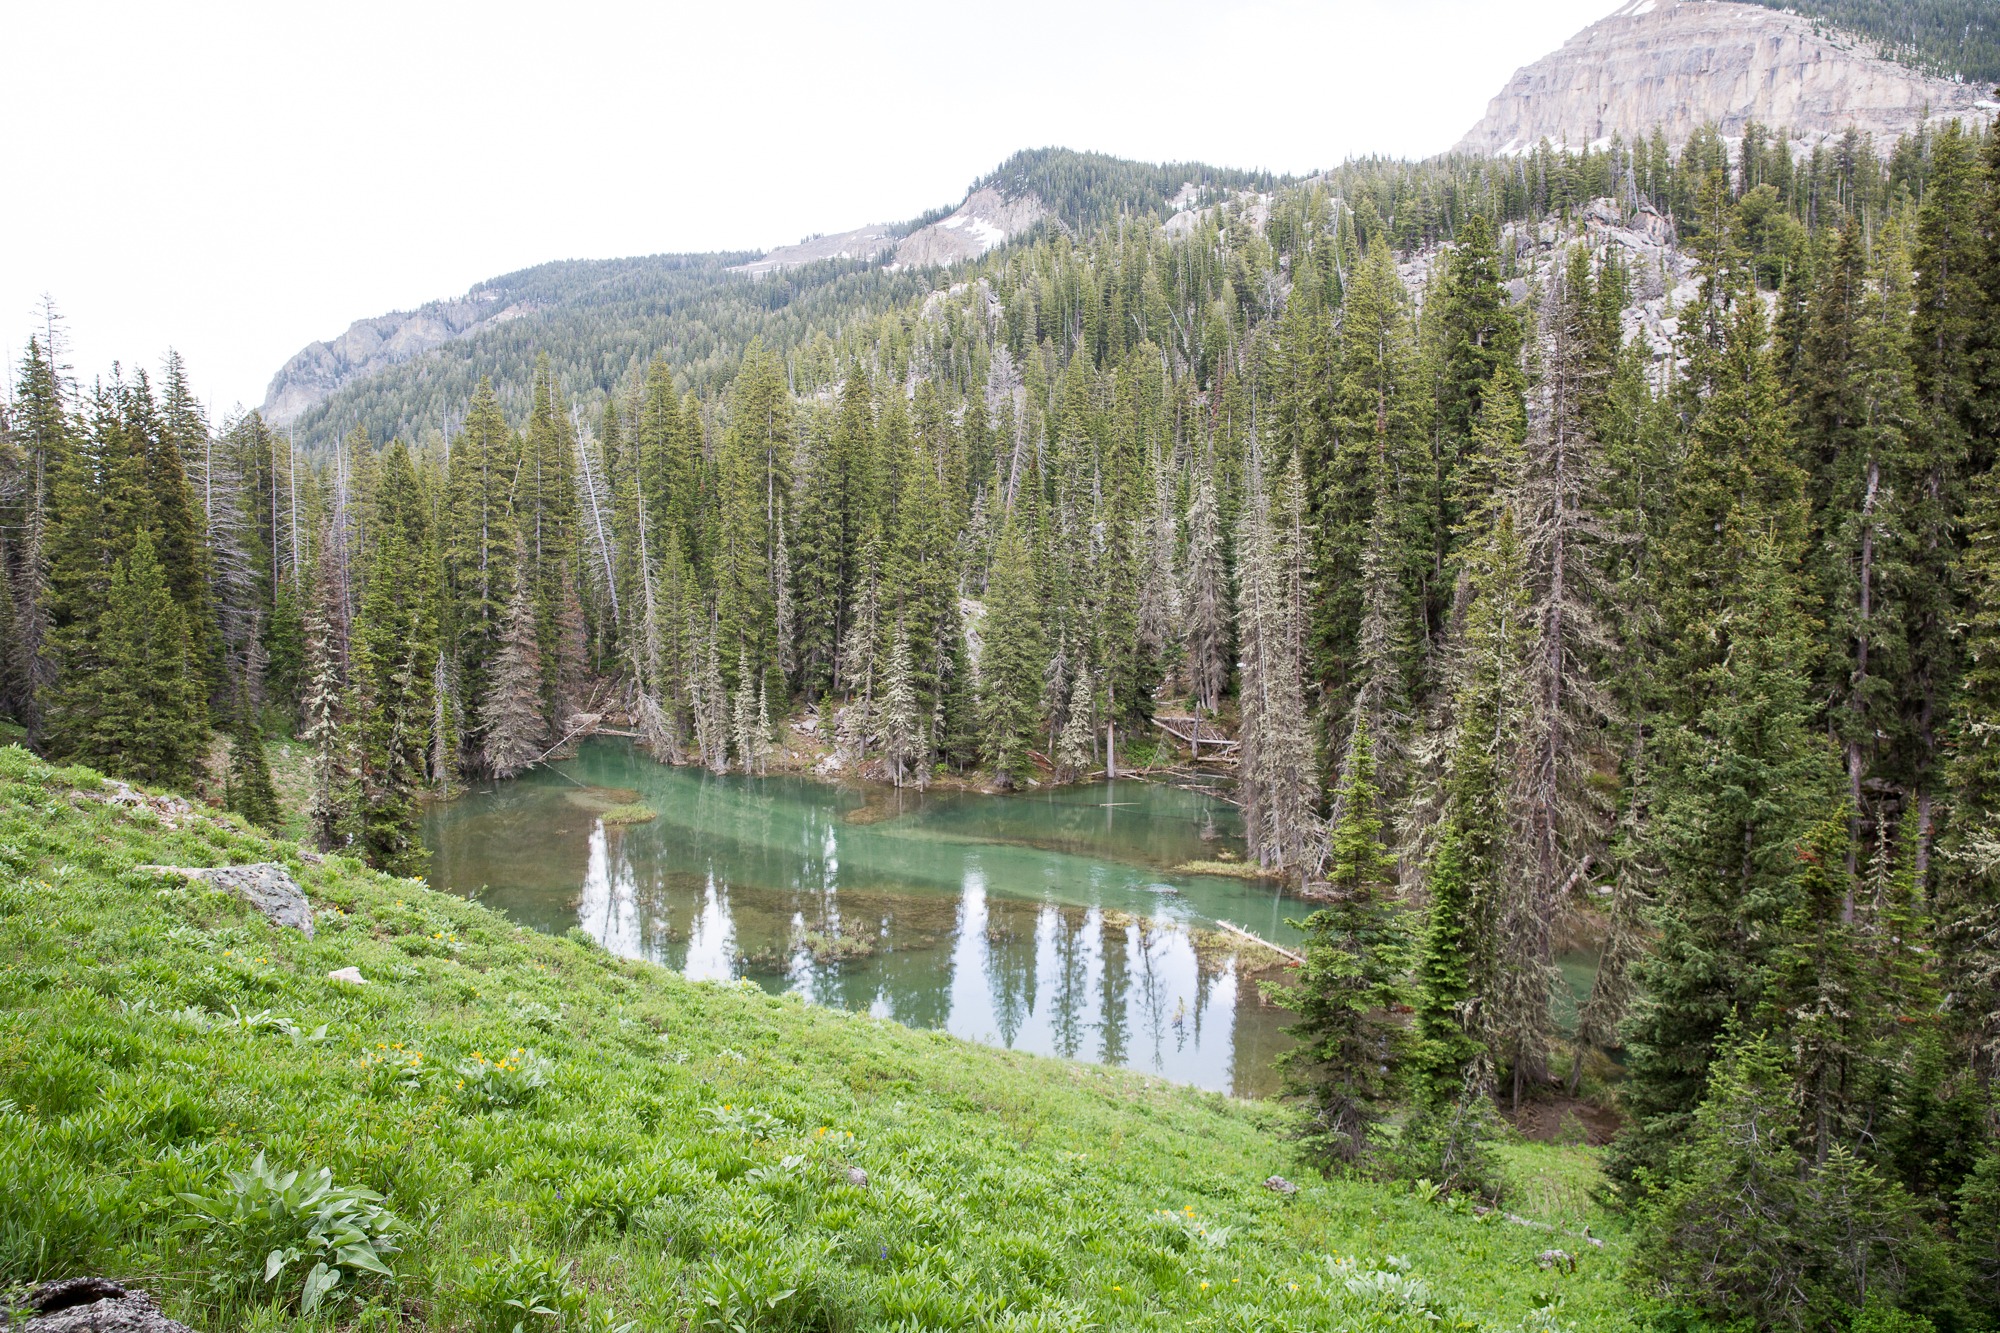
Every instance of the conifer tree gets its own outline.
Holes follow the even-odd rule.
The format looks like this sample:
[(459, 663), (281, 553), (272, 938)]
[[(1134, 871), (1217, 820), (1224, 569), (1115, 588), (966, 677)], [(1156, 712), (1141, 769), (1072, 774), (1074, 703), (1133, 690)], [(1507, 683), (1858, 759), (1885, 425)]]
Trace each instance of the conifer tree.
[(731, 711), (731, 738), (741, 771), (747, 774), (754, 772), (761, 749), (761, 740), (756, 731), (756, 702), (758, 683), (762, 679), (750, 670), (747, 650), (740, 650), (737, 674), (738, 682)]
[(1945, 775), (1950, 805), (1940, 845), (1942, 863), (1933, 900), (1946, 947), (1940, 953), (1940, 981), (1950, 998), (1947, 1011), (1958, 1043), (1987, 1087), (2000, 1086), (2000, 472), (1990, 470), (1974, 479), (1970, 489), (1964, 549), (1958, 560), (1958, 580), (1964, 600), (1958, 629), (1965, 663), (1954, 698), (1953, 743)]
[(905, 633), (900, 626), (896, 629), (882, 674), (880, 707), (875, 711), (883, 752), (894, 786), (904, 785), (909, 764), (915, 763), (921, 772), (926, 757), (920, 750), (923, 729), (913, 682), (909, 646)]
[(1612, 703), (1598, 680), (1597, 665), (1613, 651), (1604, 611), (1611, 597), (1602, 580), (1611, 536), (1600, 511), (1605, 471), (1592, 417), (1607, 371), (1591, 339), (1591, 278), (1588, 254), (1572, 251), (1552, 276), (1539, 335), (1540, 387), (1515, 482), (1507, 496), (1520, 537), (1532, 637), (1518, 688), (1523, 691), (1522, 719), (1505, 792), (1509, 844), (1502, 857), (1504, 888), (1496, 920), (1497, 982), (1487, 1014), (1517, 1107), (1528, 1086), (1547, 1080), (1546, 1058), (1556, 1036), (1550, 998), (1561, 980), (1555, 964), (1551, 925), (1565, 909), (1564, 899), (1602, 853), (1608, 821), (1595, 770), (1611, 718)]
[(490, 673), (504, 633), (515, 576), (516, 554), (510, 496), (514, 446), (489, 380), (482, 377), (447, 459), (444, 506), (443, 577), (449, 615), (445, 623), (468, 716), (461, 733), (470, 767), (478, 768), (486, 726), (483, 711), (490, 688)]
[(984, 748), (989, 764), (1002, 782), (1020, 786), (1032, 772), (1031, 749), (1039, 729), (1042, 676), (1047, 661), (1042, 610), (1027, 542), (1018, 514), (1008, 514), (989, 582), (983, 645), (979, 665)]
[(184, 788), (193, 781), (209, 733), (204, 690), (189, 643), (185, 612), (172, 596), (149, 531), (139, 531), (128, 558), (113, 565), (97, 634), (96, 657), (101, 666), (90, 678), (96, 702), (75, 757), (106, 772), (148, 783)]
[(1295, 617), (1295, 602), (1288, 594), (1281, 542), (1270, 517), (1253, 456), (1250, 484), (1238, 522), (1236, 548), (1240, 587), (1237, 606), (1241, 711), (1239, 779), (1248, 849), (1265, 868), (1304, 873), (1318, 855), (1321, 830), (1316, 812), (1318, 779), (1309, 720), (1303, 697), (1303, 665), (1299, 655), (1306, 633)]
[(1359, 1166), (1375, 1151), (1377, 1128), (1403, 1085), (1406, 1029), (1392, 1011), (1401, 1000), (1401, 928), (1391, 901), (1396, 867), (1383, 840), (1371, 740), (1364, 720), (1353, 738), (1337, 801), (1341, 814), (1331, 832), (1327, 886), (1332, 902), (1303, 921), (1305, 961), (1292, 985), (1272, 994), (1299, 1016), (1286, 1031), (1299, 1043), (1279, 1057), (1287, 1094), (1304, 1100), (1310, 1115), (1302, 1136), (1309, 1152), (1326, 1164)]
[(1363, 609), (1361, 563), (1372, 526), (1390, 535), (1377, 554), (1389, 562), (1389, 580), (1402, 594), (1403, 641), (1413, 650), (1430, 636), (1419, 632), (1421, 615), (1434, 597), (1436, 577), (1429, 559), (1437, 517), (1425, 436), (1428, 411), (1407, 296), (1385, 240), (1378, 237), (1370, 243), (1347, 289), (1342, 318), (1328, 454), (1314, 466), (1317, 534), (1313, 679), (1336, 718), (1344, 717), (1358, 683), (1356, 652)]
[(1189, 539), (1186, 606), (1186, 656), (1190, 687), (1197, 703), (1212, 714), (1218, 708), (1229, 673), (1229, 632), (1231, 613), (1220, 514), (1211, 477), (1205, 469), (1195, 478), (1194, 499), (1188, 514)]
[(418, 837), (421, 792), (427, 785), (437, 642), (428, 510), (405, 445), (394, 441), (380, 458), (373, 522), (369, 525), (368, 576), (353, 635), (350, 709), (358, 742), (360, 793), (358, 839), (363, 856), (372, 867), (400, 876), (420, 874), (426, 855)]
[(739, 660), (760, 677), (777, 663), (770, 573), (778, 496), (790, 487), (791, 411), (778, 361), (757, 342), (747, 352), (732, 392), (730, 423), (721, 448), (716, 583), (718, 624), (724, 647), (736, 650), (731, 670)]
[(337, 637), (334, 605), (339, 596), (330, 542), (321, 541), (311, 599), (305, 615), (305, 673), (300, 738), (310, 751), (310, 786), (306, 816), (314, 845), (329, 852), (347, 844), (352, 807), (352, 775), (345, 732), (344, 688), (340, 672), (341, 652)]
[(484, 732), (482, 740), (485, 769), (497, 777), (507, 778), (527, 769), (540, 755), (546, 735), (540, 696), (540, 657), (532, 592), (523, 560), (519, 584), (510, 603), (503, 635), (493, 666), (488, 694), (481, 709)]
[(282, 819), (268, 764), (261, 721), (253, 701), (251, 681), (247, 673), (238, 688), (227, 784), (227, 807), (265, 830), (275, 830), (281, 826)]
[(877, 645), (881, 617), (880, 584), (877, 572), (879, 561), (872, 541), (865, 557), (865, 568), (849, 624), (843, 637), (836, 669), (838, 687), (849, 696), (839, 736), (840, 749), (858, 759), (866, 752), (875, 722)]
[[(1528, 701), (1521, 691), (1534, 641), (1527, 559), (1511, 506), (1502, 505), (1490, 514), (1489, 527), (1464, 567), (1464, 627), (1452, 652), (1453, 688), (1441, 737), (1444, 760), (1439, 780), (1438, 828), (1430, 868), (1448, 879), (1435, 888), (1420, 974), (1427, 988), (1418, 1013), (1427, 1108), (1441, 1115), (1490, 1093), (1507, 1052), (1518, 1052), (1539, 1033), (1508, 1026), (1497, 1011), (1503, 970), (1501, 924), (1509, 899), (1506, 773), (1526, 724)], [(1471, 1133), (1477, 1125), (1455, 1119), (1448, 1123)]]
[(1073, 782), (1079, 780), (1087, 768), (1094, 742), (1094, 693), (1090, 671), (1076, 672), (1067, 708), (1067, 715), (1052, 757), (1058, 782)]
[(1180, 663), (1185, 602), (1179, 574), (1181, 537), (1172, 467), (1163, 449), (1155, 449), (1151, 464), (1151, 502), (1146, 515), (1136, 630), (1139, 645), (1151, 655), (1161, 677), (1171, 678)]
[(1879, 239), (1872, 265), (1864, 254), (1859, 219), (1849, 218), (1822, 269), (1806, 340), (1800, 430), (1806, 452), (1818, 548), (1815, 564), (1826, 614), (1824, 690), (1838, 701), (1828, 719), (1844, 750), (1853, 838), (1876, 823), (1867, 788), (1892, 782), (1904, 790), (1929, 790), (1931, 766), (1922, 718), (1912, 654), (1924, 654), (1925, 625), (1948, 618), (1948, 594), (1941, 580), (1926, 577), (1918, 530), (1927, 523), (1924, 468), (1911, 447), (1919, 413), (1911, 382), (1907, 327), (1910, 292), (1896, 229)]
[(1654, 918), (1660, 939), (1639, 970), (1643, 998), (1626, 1026), (1630, 1058), (1627, 1094), (1635, 1123), (1619, 1141), (1612, 1168), (1628, 1184), (1640, 1168), (1664, 1169), (1669, 1147), (1687, 1133), (1725, 1027), (1733, 1020), (1752, 1032), (1761, 1008), (1774, 1000), (1774, 969), (1797, 886), (1800, 847), (1827, 810), (1844, 809), (1834, 756), (1812, 724), (1809, 684), (1811, 624), (1773, 540), (1752, 547), (1734, 608), (1716, 628), (1727, 637), (1728, 652), (1688, 684), (1701, 704), (1661, 732), (1653, 801), (1664, 873)]
[(727, 689), (721, 666), (721, 638), (717, 616), (711, 611), (705, 639), (706, 651), (700, 667), (700, 689), (698, 707), (703, 718), (701, 733), (705, 739), (703, 748), (711, 771), (722, 773), (727, 771), (730, 715)]
[(12, 549), (17, 557), (11, 581), (15, 607), (10, 642), (17, 714), (36, 739), (43, 733), (42, 708), (54, 683), (55, 664), (49, 637), (55, 601), (51, 584), (50, 541), (54, 509), (53, 488), (65, 460), (72, 454), (75, 431), (53, 350), (38, 337), (31, 337), (16, 376), (8, 417), (8, 432), (20, 450), (21, 486), (19, 536)]

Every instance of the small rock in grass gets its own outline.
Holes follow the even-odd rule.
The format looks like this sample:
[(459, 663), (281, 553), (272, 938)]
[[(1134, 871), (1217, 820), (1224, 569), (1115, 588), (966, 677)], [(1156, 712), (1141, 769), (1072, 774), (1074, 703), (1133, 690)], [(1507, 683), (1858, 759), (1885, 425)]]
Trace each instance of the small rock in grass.
[(1545, 1270), (1559, 1270), (1566, 1273), (1576, 1271), (1576, 1258), (1565, 1250), (1553, 1248), (1542, 1251), (1535, 1257), (1539, 1267)]
[(328, 979), (349, 984), (360, 985), (368, 984), (356, 966), (348, 966), (331, 971), (327, 975)]
[(276, 925), (297, 929), (309, 939), (315, 936), (312, 909), (301, 888), (282, 865), (274, 863), (207, 868), (154, 865), (139, 866), (138, 870), (162, 874), (172, 874), (207, 883), (234, 893), (249, 903)]
[(1297, 1193), (1299, 1186), (1281, 1176), (1272, 1175), (1263, 1182), (1265, 1188), (1277, 1194), (1289, 1196)]
[(857, 1188), (867, 1188), (869, 1181), (868, 1173), (860, 1167), (849, 1167), (845, 1174), (846, 1182)]
[(78, 1278), (44, 1284), (29, 1294), (26, 1305), (34, 1312), (22, 1327), (29, 1333), (193, 1333), (187, 1326), (161, 1316), (154, 1298), (143, 1290), (126, 1288), (105, 1278)]

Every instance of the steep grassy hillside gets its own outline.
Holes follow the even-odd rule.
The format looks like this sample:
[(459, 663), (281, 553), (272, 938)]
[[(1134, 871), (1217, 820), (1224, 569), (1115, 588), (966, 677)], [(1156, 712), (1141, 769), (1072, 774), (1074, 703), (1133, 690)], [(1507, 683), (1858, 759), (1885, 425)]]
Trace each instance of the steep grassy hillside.
[[(53, 769), (11, 746), (0, 761), (0, 1285), (94, 1271), (141, 1282), (196, 1327), (654, 1328), (1616, 1329), (1630, 1327), (1616, 1238), (1604, 1248), (1374, 1186), (1306, 1179), (1288, 1158), (1281, 1112), (1101, 1069), (995, 1051), (731, 987), (691, 983), (578, 941), (528, 934), (480, 906), (265, 840), (169, 799), (119, 805), (90, 771)], [(136, 867), (275, 860), (290, 866), (319, 909), (317, 939), (276, 929), (229, 894)], [(1521, 1208), (1571, 1229), (1587, 1220), (1588, 1150), (1513, 1148)], [(1553, 1244), (1577, 1253), (1574, 1272), (1536, 1262)], [(1301, 1177), (1291, 1198), (1262, 1186), (1276, 1170)], [(291, 1313), (339, 1273), (308, 1320)], [(359, 987), (327, 977), (349, 966), (369, 980)]]

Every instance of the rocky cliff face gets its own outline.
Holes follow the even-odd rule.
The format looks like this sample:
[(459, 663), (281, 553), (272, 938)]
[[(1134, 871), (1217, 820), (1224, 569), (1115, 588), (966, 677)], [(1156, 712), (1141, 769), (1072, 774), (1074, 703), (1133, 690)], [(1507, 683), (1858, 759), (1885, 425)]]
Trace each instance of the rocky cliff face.
[(314, 342), (288, 360), (271, 381), (260, 413), (272, 425), (285, 426), (346, 383), (409, 359), (453, 339), (530, 312), (532, 304), (510, 301), (504, 290), (481, 286), (459, 299), (429, 303), (417, 309), (357, 321), (335, 340)]
[(876, 259), (897, 245), (894, 229), (886, 225), (877, 224), (830, 235), (810, 237), (795, 245), (779, 247), (758, 259), (730, 267), (728, 271), (756, 276), (827, 259)]
[(990, 187), (973, 192), (956, 211), (938, 222), (912, 232), (897, 245), (894, 262), (900, 267), (918, 267), (937, 264), (951, 264), (980, 256), (1030, 228), (1048, 213), (1041, 199), (1030, 193), (1010, 199)]
[(974, 191), (953, 213), (898, 239), (890, 226), (874, 225), (836, 234), (810, 238), (795, 245), (777, 248), (757, 260), (731, 267), (730, 271), (756, 276), (825, 259), (875, 259), (888, 256), (888, 263), (897, 268), (949, 265), (980, 256), (1033, 226), (1048, 213), (1044, 203), (1031, 193), (1010, 199), (991, 187)]
[(1454, 151), (1501, 155), (1530, 151), (1543, 138), (1573, 148), (1605, 143), (1617, 132), (1629, 142), (1660, 127), (1676, 146), (1703, 124), (1716, 124), (1725, 137), (1736, 137), (1750, 119), (1812, 142), (1855, 128), (1884, 139), (1900, 136), (1929, 118), (1956, 116), (1983, 121), (1996, 109), (1981, 87), (1932, 78), (1877, 56), (1867, 45), (1799, 16), (1724, 0), (1630, 0), (1614, 14), (1583, 30), (1555, 52), (1519, 70)]

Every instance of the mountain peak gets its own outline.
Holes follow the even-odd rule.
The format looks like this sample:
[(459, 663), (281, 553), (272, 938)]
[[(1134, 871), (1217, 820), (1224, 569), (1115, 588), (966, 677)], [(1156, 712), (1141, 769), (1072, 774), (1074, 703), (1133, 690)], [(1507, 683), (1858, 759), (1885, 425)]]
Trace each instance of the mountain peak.
[(1853, 128), (1887, 139), (1909, 132), (1931, 118), (1988, 118), (1994, 109), (1979, 87), (1939, 77), (1882, 57), (1875, 43), (1801, 14), (1728, 0), (1627, 0), (1614, 13), (1582, 30), (1557, 50), (1517, 71), (1454, 152), (1505, 155), (1531, 151), (1543, 138), (1575, 149), (1608, 142), (1615, 133), (1632, 142), (1660, 127), (1673, 144), (1683, 143), (1700, 126), (1712, 124), (1732, 139), (1752, 120), (1814, 143)]

